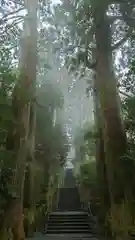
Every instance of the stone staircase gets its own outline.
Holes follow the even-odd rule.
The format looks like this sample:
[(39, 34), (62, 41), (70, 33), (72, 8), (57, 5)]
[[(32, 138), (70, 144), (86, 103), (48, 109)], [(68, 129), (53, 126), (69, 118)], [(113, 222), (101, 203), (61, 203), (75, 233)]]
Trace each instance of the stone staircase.
[(94, 237), (94, 224), (93, 220), (89, 218), (87, 213), (82, 211), (81, 212), (73, 211), (69, 212), (71, 211), (62, 212), (58, 211), (59, 212), (53, 212), (50, 216), (48, 220), (48, 224), (47, 226), (46, 233), (47, 235), (51, 235), (53, 234), (63, 236), (67, 236), (67, 235), (71, 237), (76, 236), (88, 238)]
[(60, 189), (59, 198), (58, 209), (61, 211), (79, 211), (81, 210), (81, 206), (80, 199), (77, 187), (73, 187), (75, 188), (62, 188)]
[(95, 224), (91, 213), (91, 216), (86, 212), (81, 209), (81, 206), (80, 199), (77, 186), (75, 184), (75, 180), (71, 171), (72, 170), (68, 170), (66, 175), (65, 182), (65, 188), (61, 188), (59, 192), (59, 196), (58, 209), (54, 212), (52, 212), (49, 216), (48, 222), (47, 222), (45, 231), (46, 235), (46, 239), (50, 239), (50, 240), (55, 238), (55, 240), (61, 239), (66, 240), (74, 239), (79, 240), (87, 239), (92, 240), (97, 240), (95, 233)]

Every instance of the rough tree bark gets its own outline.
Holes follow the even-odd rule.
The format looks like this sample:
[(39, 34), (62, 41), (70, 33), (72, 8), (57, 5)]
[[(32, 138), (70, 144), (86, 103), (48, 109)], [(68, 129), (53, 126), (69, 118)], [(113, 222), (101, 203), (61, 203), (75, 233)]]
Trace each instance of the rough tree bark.
[(98, 189), (100, 200), (99, 224), (100, 222), (103, 226), (106, 220), (106, 214), (108, 211), (110, 207), (110, 200), (108, 184), (106, 168), (105, 159), (104, 142), (102, 128), (102, 120), (100, 110), (100, 106), (99, 97), (98, 95), (96, 83), (97, 83), (97, 76), (96, 71), (94, 71), (93, 76), (93, 93), (94, 111), (94, 116), (96, 129), (97, 133), (96, 146), (96, 157), (97, 175), (98, 185)]
[[(120, 115), (120, 111), (118, 101), (117, 88), (116, 81), (113, 69), (111, 47), (111, 40), (110, 27), (107, 18), (106, 13), (108, 5), (104, 4), (98, 6), (93, 9), (93, 13), (94, 21), (96, 29), (95, 35), (97, 48), (97, 68), (96, 66), (97, 74), (97, 89), (99, 96), (101, 108), (101, 113), (103, 124), (103, 129), (104, 145), (106, 156), (107, 175), (109, 186), (109, 190), (111, 201), (115, 203), (119, 203), (124, 198), (125, 194), (125, 178), (127, 173), (125, 165), (124, 157), (127, 151), (127, 144), (126, 137)], [(127, 180), (127, 186), (129, 189), (129, 184)]]
[[(127, 148), (127, 141), (121, 117), (120, 116), (120, 112), (118, 98), (117, 83), (114, 72), (113, 68), (111, 46), (111, 31), (109, 21), (108, 22), (106, 11), (107, 13), (108, 5), (106, 1), (102, 5), (98, 3), (93, 3), (93, 7), (92, 11), (95, 27), (95, 37), (97, 49), (97, 64), (96, 68), (97, 76), (97, 91), (98, 91), (101, 109), (101, 116), (103, 124), (102, 128), (103, 132), (104, 145), (106, 166), (109, 191), (111, 206), (111, 214), (115, 220), (115, 214), (120, 210), (122, 205), (125, 200), (129, 200), (132, 196), (132, 190), (131, 192), (132, 184), (132, 177), (131, 171), (134, 167), (132, 163), (131, 164), (126, 160)], [(115, 212), (113, 212), (114, 207), (115, 205)]]
[[(7, 221), (7, 228), (12, 228), (14, 240), (23, 240), (25, 237), (23, 225), (23, 202), (24, 184), (26, 163), (28, 153), (32, 160), (34, 155), (34, 151), (35, 121), (35, 109), (33, 106), (33, 100), (35, 97), (36, 73), (37, 57), (37, 8), (38, 0), (26, 0), (25, 5), (27, 12), (25, 19), (24, 26), (24, 35), (22, 39), (20, 66), (20, 78), (15, 87), (13, 95), (13, 110), (16, 124), (15, 128), (15, 132), (13, 141), (15, 142), (16, 158), (16, 167), (13, 181), (15, 188), (16, 198), (12, 199), (8, 202), (8, 206), (5, 211), (5, 215), (3, 218), (3, 223), (1, 226), (1, 230)], [(31, 129), (30, 124), (33, 124)], [(31, 109), (33, 114), (31, 116)], [(16, 135), (18, 137), (16, 140)]]

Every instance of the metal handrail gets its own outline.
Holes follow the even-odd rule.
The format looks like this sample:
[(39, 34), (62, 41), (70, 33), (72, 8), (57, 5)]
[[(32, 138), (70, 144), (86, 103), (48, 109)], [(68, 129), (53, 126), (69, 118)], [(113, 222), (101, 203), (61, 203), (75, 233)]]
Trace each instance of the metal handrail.
[(93, 217), (94, 217), (94, 216), (91, 209), (91, 204), (92, 203), (88, 202), (88, 214)]
[(49, 218), (49, 212), (46, 212), (45, 219), (45, 224), (44, 233), (46, 233), (47, 229), (48, 222)]
[[(98, 229), (98, 222), (96, 217), (95, 219), (95, 216), (92, 211), (92, 202), (90, 201), (87, 203), (88, 207), (88, 215), (90, 219), (91, 217), (91, 221), (93, 218), (93, 222), (94, 224), (96, 229), (94, 230)], [(99, 231), (95, 231), (97, 232)], [(99, 233), (97, 233), (97, 234), (98, 234)]]

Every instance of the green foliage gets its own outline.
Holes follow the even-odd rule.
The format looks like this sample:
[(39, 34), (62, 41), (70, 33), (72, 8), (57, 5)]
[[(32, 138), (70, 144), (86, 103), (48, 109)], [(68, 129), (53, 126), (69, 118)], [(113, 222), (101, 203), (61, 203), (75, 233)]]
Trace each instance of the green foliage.
[(96, 182), (96, 162), (94, 161), (90, 162), (88, 162), (81, 165), (80, 166), (80, 172), (78, 178), (78, 179), (81, 184), (90, 185)]
[(130, 40), (127, 50), (128, 53), (127, 54), (128, 61), (124, 62), (127, 68), (126, 74), (123, 77), (121, 81), (121, 85), (125, 92), (130, 96), (130, 95), (133, 96), (135, 95), (135, 83), (134, 79), (135, 75), (135, 40)]
[(122, 108), (125, 126), (125, 127), (127, 134), (129, 148), (129, 152), (130, 158), (135, 159), (135, 118), (135, 107), (134, 109), (135, 103), (135, 80), (134, 82), (135, 74), (135, 50), (134, 52), (135, 46), (135, 42), (134, 40), (130, 42), (130, 49), (128, 57), (128, 70), (123, 79), (121, 84), (126, 94), (125, 95), (122, 101)]
[(12, 99), (11, 97), (13, 88), (17, 80), (18, 76), (16, 68), (12, 68), (12, 57), (11, 50), (8, 48), (4, 47), (0, 47), (0, 110), (1, 108), (0, 115), (0, 146), (1, 144), (0, 153), (0, 168), (9, 169), (7, 168), (14, 169), (15, 167), (15, 153), (10, 151), (5, 150), (5, 144), (8, 132), (12, 127), (14, 120), (13, 112), (12, 107)]
[(74, 162), (82, 163), (80, 162), (85, 162), (86, 158), (87, 159), (91, 160), (94, 156), (95, 158), (95, 141), (97, 137), (97, 135), (93, 126), (90, 127), (88, 122), (88, 124), (83, 125), (82, 129), (76, 129), (76, 133), (74, 137), (74, 139), (75, 155)]
[[(112, 205), (111, 209), (107, 216), (106, 223), (106, 225), (110, 224), (111, 226), (112, 232), (112, 236), (116, 238), (117, 239), (121, 239), (122, 236), (122, 239), (129, 239), (129, 233), (130, 233), (134, 232), (135, 226), (135, 217), (134, 213), (135, 213), (134, 203), (132, 202), (129, 203), (127, 200), (122, 200), (124, 201), (120, 204), (122, 205), (115, 205), (117, 204)], [(129, 210), (130, 208), (130, 212)]]
[(24, 209), (24, 217), (28, 222), (29, 224), (33, 224), (35, 221), (35, 209)]

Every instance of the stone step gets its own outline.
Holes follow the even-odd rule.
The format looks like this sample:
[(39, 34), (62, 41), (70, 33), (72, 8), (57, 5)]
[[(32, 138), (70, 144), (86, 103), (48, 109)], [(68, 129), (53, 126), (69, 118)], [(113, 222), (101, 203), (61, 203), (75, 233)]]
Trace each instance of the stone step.
[(80, 223), (84, 224), (85, 223), (94, 224), (94, 222), (93, 222), (89, 220), (89, 221), (86, 219), (71, 219), (73, 220), (69, 219), (64, 219), (66, 220), (60, 219), (55, 220), (57, 219), (53, 220), (55, 219), (50, 219), (49, 218), (48, 223), (55, 224), (59, 223), (57, 224), (65, 223), (70, 224), (68, 223), (75, 224), (73, 223), (82, 224)]
[(61, 221), (63, 222), (59, 222), (55, 221), (57, 222), (49, 221), (48, 224), (51, 225), (56, 225), (57, 227), (57, 225), (61, 226), (65, 225), (63, 226), (70, 225), (74, 226), (75, 225), (80, 226), (89, 225), (87, 226), (91, 225), (91, 224), (85, 221), (83, 222), (70, 222), (72, 221), (65, 222)]
[(67, 219), (65, 218), (71, 219), (75, 219), (73, 218), (80, 219), (87, 219), (91, 217), (92, 218), (94, 218), (88, 215), (79, 215), (81, 216), (77, 215), (49, 215), (50, 220), (51, 218), (56, 219), (60, 219), (58, 218), (63, 219)]
[(81, 211), (54, 211), (56, 212), (52, 212), (51, 215), (68, 215), (66, 214), (71, 215), (80, 215), (78, 216), (83, 215), (88, 215), (87, 212)]
[(48, 221), (48, 224), (57, 225), (76, 225), (74, 224), (81, 225), (86, 225), (84, 224), (92, 225), (92, 226), (96, 224), (94, 222), (86, 221)]
[(71, 219), (75, 218), (79, 219), (77, 218), (82, 219), (87, 219), (88, 218), (88, 214), (86, 215), (72, 215), (66, 214), (68, 215), (50, 215), (49, 218), (53, 218), (56, 219), (60, 218), (63, 219), (70, 218)]
[(49, 219), (62, 219), (63, 220), (68, 219), (72, 219), (70, 220), (75, 219), (88, 219), (89, 218), (87, 214), (87, 216), (73, 216), (75, 215), (71, 216), (67, 215), (68, 216), (57, 216), (59, 215), (55, 216), (51, 216), (50, 214)]
[(50, 214), (50, 217), (59, 218), (59, 217), (63, 218), (70, 217), (71, 218), (76, 217), (79, 218), (77, 217), (81, 218), (85, 218), (88, 217), (88, 214), (79, 214), (81, 215), (77, 214), (70, 214), (66, 213), (68, 214)]
[(88, 219), (88, 215), (84, 216), (80, 215), (82, 216), (77, 215), (79, 216), (75, 215), (71, 215), (73, 216), (67, 215), (63, 215), (65, 216), (60, 215), (54, 216), (50, 215), (49, 218), (52, 219)]
[(58, 234), (69, 233), (67, 234), (71, 233), (69, 234), (75, 233), (79, 233), (83, 234), (84, 233), (88, 233), (86, 234), (91, 233), (92, 235), (92, 233), (91, 229), (47, 229), (46, 233), (48, 234), (51, 233), (52, 234), (53, 233), (57, 234), (60, 233)]
[(48, 225), (48, 228), (46, 229), (63, 229), (61, 230), (66, 229), (93, 229), (91, 228), (90, 228), (88, 224), (86, 225), (80, 225), (82, 226), (74, 225), (56, 225), (58, 226), (54, 225)]
[(79, 233), (75, 233), (69, 234), (71, 233), (67, 234), (69, 233), (63, 234), (65, 233), (60, 234), (54, 233), (49, 233), (48, 235), (48, 232), (45, 236), (47, 240), (47, 236), (48, 238), (52, 237), (53, 238), (54, 236), (55, 240), (58, 239), (58, 240), (61, 239), (67, 240), (71, 239), (74, 240), (72, 239), (81, 240), (85, 239), (94, 240), (98, 240), (93, 234), (89, 233), (85, 233), (81, 234), (82, 233), (77, 234)]
[(80, 227), (85, 226), (89, 226), (89, 228), (95, 228), (95, 224), (91, 223), (93, 224), (85, 222), (83, 223), (77, 223), (79, 222), (71, 223), (72, 222), (66, 223), (53, 223), (49, 222), (48, 225), (49, 226), (54, 226), (52, 227), (57, 226), (61, 226), (62, 228), (62, 226), (66, 227), (71, 226), (73, 227), (76, 226)]
[[(52, 213), (51, 213), (48, 220), (48, 225), (46, 230), (46, 234), (60, 234), (58, 235), (65, 234), (72, 234), (70, 235), (77, 234), (94, 234), (94, 226), (92, 218), (90, 219), (87, 212), (81, 211), (56, 211)], [(80, 238), (78, 239), (80, 240)]]
[[(72, 186), (66, 184), (65, 187), (66, 188), (61, 188), (59, 192), (59, 199), (58, 208), (61, 210), (70, 210), (72, 211), (81, 209), (80, 197), (78, 192), (78, 188), (73, 184)], [(69, 182), (69, 179), (68, 180)]]

